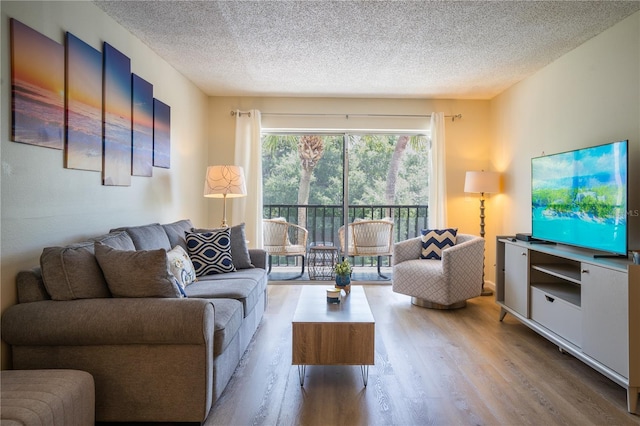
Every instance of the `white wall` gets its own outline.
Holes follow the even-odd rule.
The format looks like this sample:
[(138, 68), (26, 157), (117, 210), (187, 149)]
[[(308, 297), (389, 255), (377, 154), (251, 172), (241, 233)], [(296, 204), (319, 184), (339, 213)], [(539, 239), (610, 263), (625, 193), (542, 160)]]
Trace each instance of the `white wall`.
[[(68, 243), (104, 233), (115, 227), (159, 222), (164, 223), (190, 217), (197, 225), (204, 225), (206, 211), (202, 188), (206, 163), (207, 141), (207, 97), (191, 83), (90, 2), (2, 2), (1, 6), (1, 158), (1, 298), (2, 310), (16, 302), (15, 274), (20, 270), (37, 266), (43, 247)], [(102, 42), (106, 41), (131, 59), (132, 71), (154, 85), (154, 97), (171, 106), (171, 169), (154, 168), (152, 178), (132, 177), (131, 187), (109, 187), (101, 185), (101, 173), (64, 169), (62, 151), (11, 142), (9, 18), (14, 18), (57, 42), (63, 43), (66, 30), (102, 52)], [(3, 343), (2, 366), (7, 367), (6, 347)]]
[[(565, 55), (532, 76), (509, 89), (491, 101), (492, 132), (494, 141), (493, 156), (496, 168), (506, 170), (505, 193), (494, 207), (501, 211), (502, 219), (499, 224), (500, 233), (531, 232), (530, 173), (530, 158), (537, 156), (554, 153), (626, 139), (630, 140), (630, 172), (640, 171), (640, 11)], [(630, 201), (637, 205), (640, 193), (637, 188), (638, 175), (631, 179)], [(632, 216), (630, 221), (639, 219)]]

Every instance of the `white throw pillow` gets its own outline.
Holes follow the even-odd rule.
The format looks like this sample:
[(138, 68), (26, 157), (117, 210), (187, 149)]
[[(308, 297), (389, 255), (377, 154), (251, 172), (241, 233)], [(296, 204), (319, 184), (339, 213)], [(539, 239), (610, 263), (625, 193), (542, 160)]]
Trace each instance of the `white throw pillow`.
[(167, 257), (171, 273), (175, 276), (179, 284), (183, 289), (188, 285), (196, 281), (196, 276), (194, 267), (186, 251), (180, 246), (178, 245), (171, 250), (167, 252)]

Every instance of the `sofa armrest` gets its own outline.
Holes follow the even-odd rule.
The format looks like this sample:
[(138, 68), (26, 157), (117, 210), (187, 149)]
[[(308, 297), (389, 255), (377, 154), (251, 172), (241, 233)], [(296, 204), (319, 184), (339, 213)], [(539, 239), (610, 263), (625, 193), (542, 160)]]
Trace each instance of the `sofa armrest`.
[(214, 305), (206, 299), (135, 298), (105, 298), (67, 301), (43, 301), (13, 305), (4, 311), (1, 324), (3, 340), (11, 345), (38, 346), (126, 345), (131, 344), (191, 344), (200, 345), (213, 339), (214, 327)]
[(266, 269), (267, 262), (267, 258), (266, 251), (262, 249), (249, 249), (249, 253), (252, 264), (257, 268)]
[(408, 260), (412, 260), (419, 259), (421, 254), (422, 247), (421, 242), (421, 237), (415, 237), (413, 238), (395, 243), (394, 246), (392, 261), (393, 265), (401, 263)]

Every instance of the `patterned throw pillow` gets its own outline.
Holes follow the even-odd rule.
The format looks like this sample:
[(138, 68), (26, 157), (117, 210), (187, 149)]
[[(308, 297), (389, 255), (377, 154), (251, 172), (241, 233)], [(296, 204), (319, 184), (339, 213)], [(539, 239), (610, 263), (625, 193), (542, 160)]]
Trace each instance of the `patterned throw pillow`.
[(167, 252), (167, 256), (171, 273), (175, 276), (182, 289), (196, 280), (196, 275), (194, 267), (186, 251), (179, 245), (177, 245), (171, 250)]
[(421, 259), (434, 259), (441, 260), (442, 251), (447, 248), (454, 246), (456, 244), (457, 234), (457, 228), (448, 228), (450, 229), (434, 230), (423, 229), (421, 232), (422, 234), (422, 244)]
[(229, 228), (225, 228), (202, 233), (197, 233), (189, 232), (185, 233), (189, 256), (193, 264), (195, 271), (197, 277), (221, 273), (232, 272), (236, 270), (232, 260), (230, 245), (230, 232)]

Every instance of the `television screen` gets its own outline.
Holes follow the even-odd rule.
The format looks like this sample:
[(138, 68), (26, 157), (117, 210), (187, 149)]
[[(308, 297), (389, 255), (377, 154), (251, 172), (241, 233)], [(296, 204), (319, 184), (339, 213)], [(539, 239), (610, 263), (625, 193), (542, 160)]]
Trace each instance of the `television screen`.
[(542, 240), (578, 246), (595, 250), (627, 256), (627, 183), (628, 153), (627, 140), (603, 145), (531, 159), (532, 187), (532, 237)]

